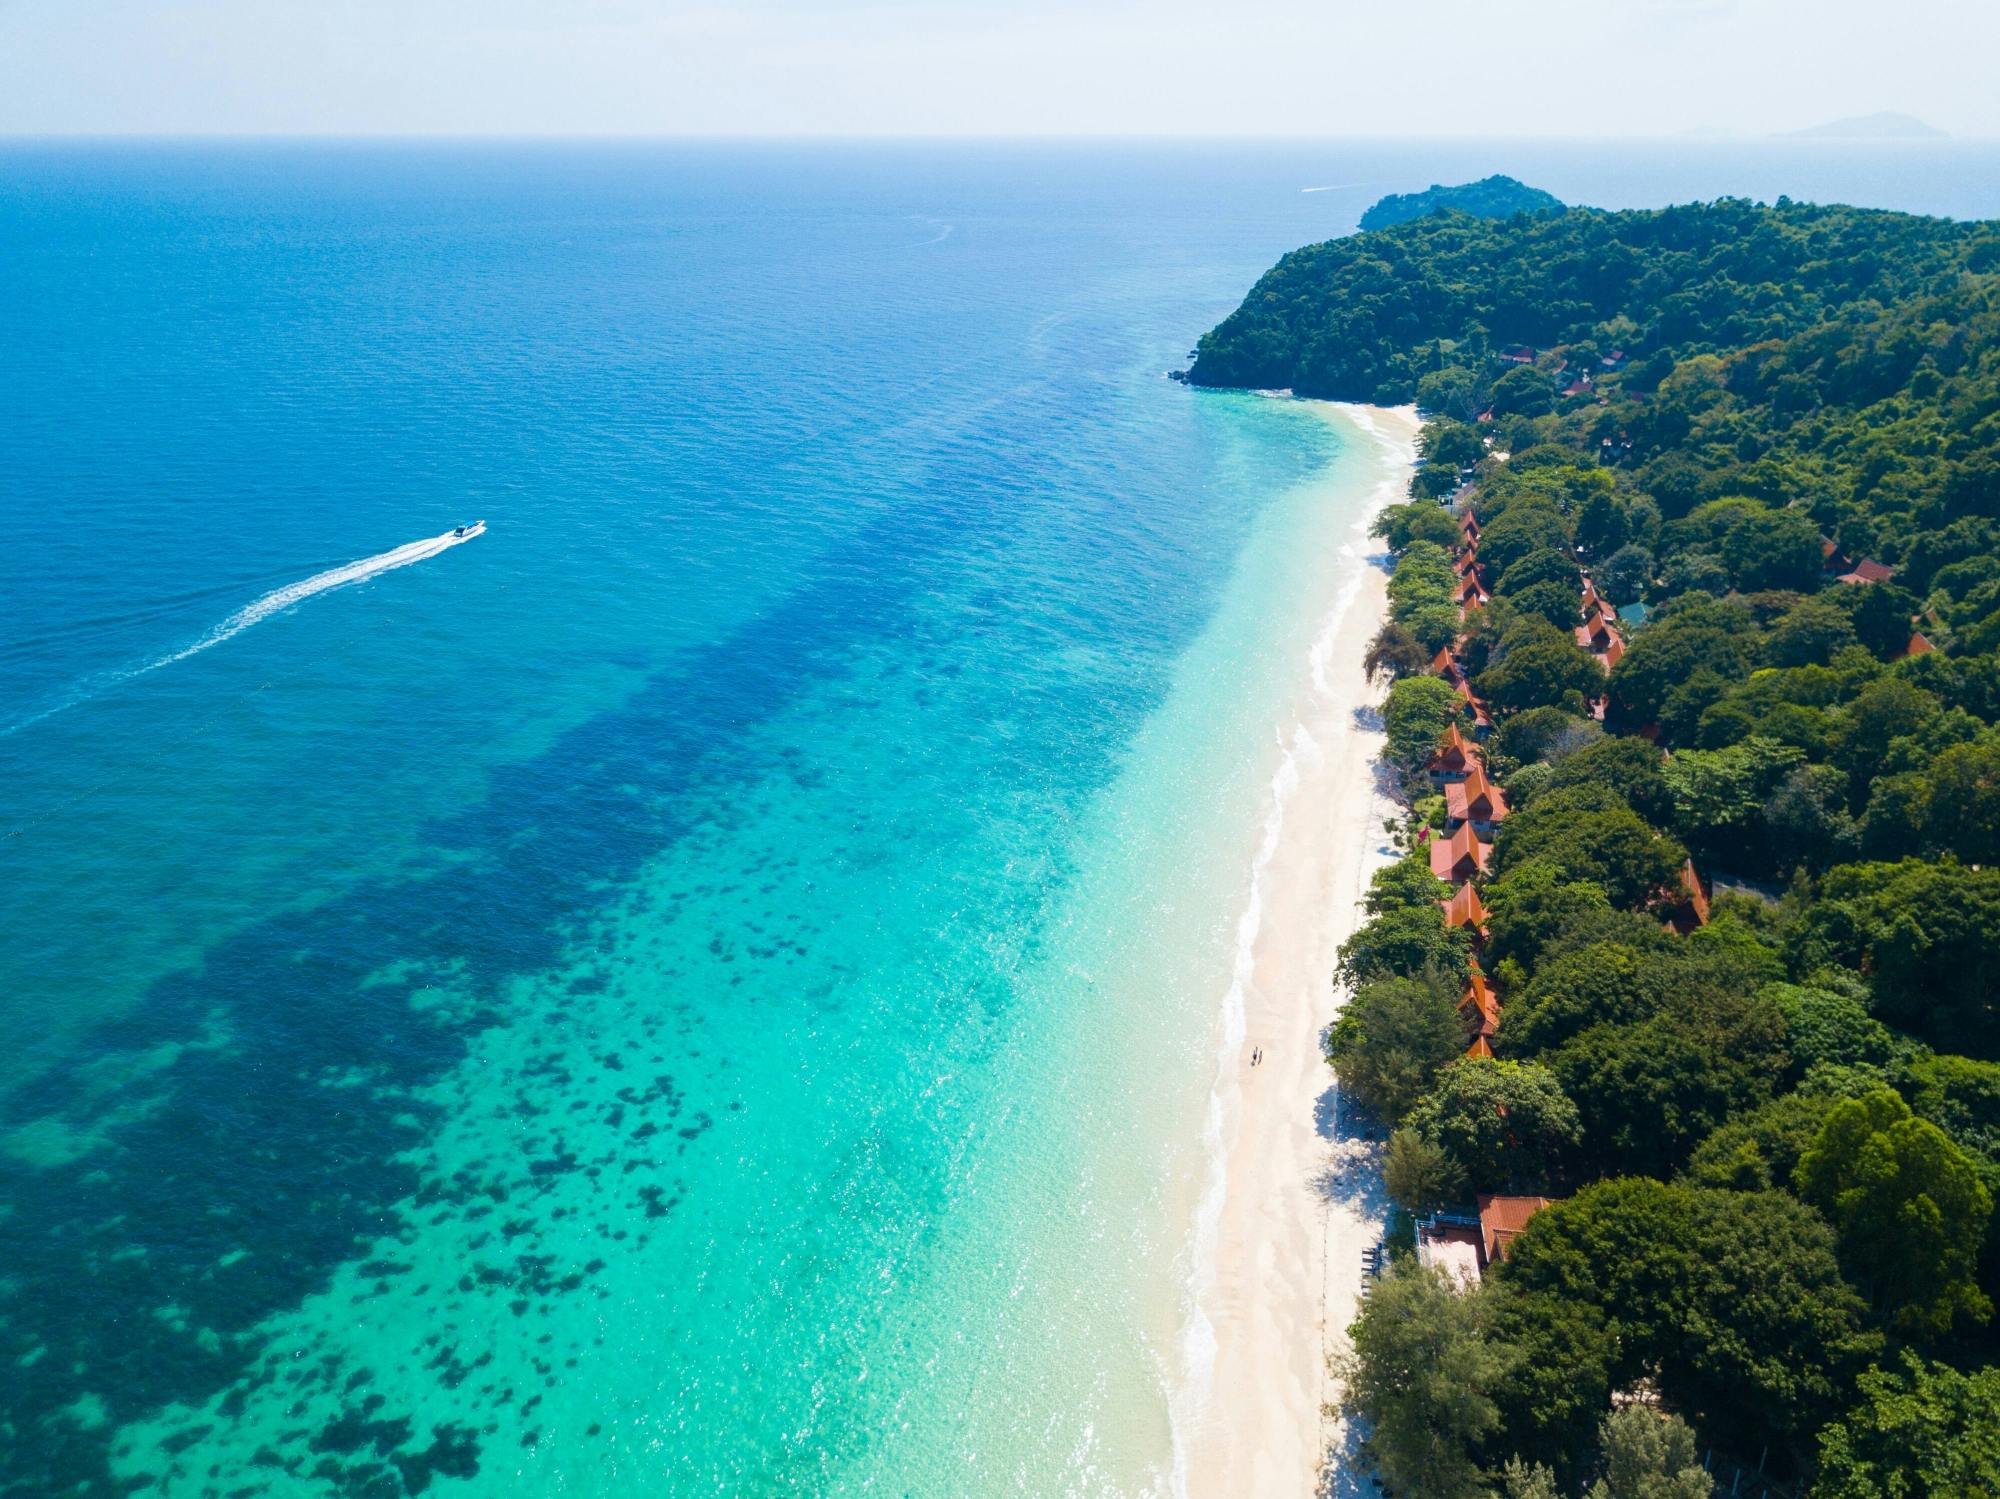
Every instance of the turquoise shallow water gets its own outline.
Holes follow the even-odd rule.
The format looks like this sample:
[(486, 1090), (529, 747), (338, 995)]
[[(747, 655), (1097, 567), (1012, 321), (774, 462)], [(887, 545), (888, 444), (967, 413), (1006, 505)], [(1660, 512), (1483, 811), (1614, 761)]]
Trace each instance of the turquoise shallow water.
[[(1365, 445), (1301, 405), (1185, 392), (1159, 378), (1279, 250), (1346, 227), (1377, 190), (1490, 167), (1473, 148), (21, 147), (0, 150), (0, 507), (0, 890), (0, 1480), (25, 1493), (1132, 1493), (1167, 1484), (1184, 1241), (1232, 932), (1286, 702), (1376, 468)], [(483, 516), (487, 535), (272, 612), (176, 661), (273, 592)], [(1956, 210), (1996, 174), (1861, 164), (1854, 180)], [(1537, 179), (1632, 183), (1630, 163), (1557, 152)], [(1779, 174), (1768, 160), (1715, 156), (1709, 192)], [(1646, 190), (1679, 197), (1691, 168), (1662, 157)]]

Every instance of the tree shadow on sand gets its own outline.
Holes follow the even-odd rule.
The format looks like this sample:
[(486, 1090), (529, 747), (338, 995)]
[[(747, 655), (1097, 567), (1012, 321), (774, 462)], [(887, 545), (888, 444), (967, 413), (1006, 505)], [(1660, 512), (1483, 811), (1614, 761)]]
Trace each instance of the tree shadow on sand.
[[(1337, 1214), (1371, 1226), (1373, 1233), (1341, 1249), (1364, 1258), (1382, 1243), (1389, 1206), (1381, 1175), (1385, 1131), (1379, 1121), (1343, 1097), (1337, 1083), (1326, 1088), (1315, 1102), (1315, 1130), (1329, 1148), (1312, 1183), (1330, 1218)], [(1326, 1444), (1315, 1490), (1320, 1499), (1379, 1499), (1380, 1493), (1360, 1449), (1362, 1432), (1329, 1407), (1324, 1432)], [(1344, 1338), (1345, 1328), (1327, 1328), (1329, 1340)], [(1362, 1263), (1349, 1267), (1355, 1277), (1366, 1276)]]

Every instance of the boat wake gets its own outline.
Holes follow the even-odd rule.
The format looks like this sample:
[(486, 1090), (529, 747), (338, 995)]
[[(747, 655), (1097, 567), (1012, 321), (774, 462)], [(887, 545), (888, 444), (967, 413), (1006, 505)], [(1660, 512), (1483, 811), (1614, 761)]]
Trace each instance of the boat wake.
[(218, 645), (271, 616), (321, 593), (367, 580), (385, 572), (426, 560), (483, 533), (486, 525), (482, 522), (407, 544), (384, 553), (337, 567), (274, 590), (226, 619), (193, 644), (148, 663), (130, 675), (170, 665)]
[(428, 559), (485, 533), (484, 520), (435, 536), (408, 543), (383, 553), (339, 566), (275, 589), (226, 618), (193, 643), (144, 663), (85, 680), (64, 699), (39, 712), (0, 727), (0, 737), (5, 737), (96, 696), (117, 684), (179, 662), (221, 644), (266, 619), (319, 594), (372, 579), (384, 573)]

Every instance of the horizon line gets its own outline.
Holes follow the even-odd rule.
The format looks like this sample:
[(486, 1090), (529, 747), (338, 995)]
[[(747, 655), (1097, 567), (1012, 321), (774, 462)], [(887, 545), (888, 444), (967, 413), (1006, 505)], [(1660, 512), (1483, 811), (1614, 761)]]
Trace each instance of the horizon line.
[(2000, 143), (2000, 133), (1905, 136), (1825, 136), (1808, 131), (1738, 132), (1692, 127), (1677, 131), (1574, 135), (1543, 133), (1378, 132), (1327, 133), (967, 132), (908, 133), (885, 131), (823, 132), (590, 131), (314, 130), (0, 130), (0, 143), (59, 142), (395, 143), (490, 143), (881, 144), (1285, 144), (1522, 142), (1563, 144), (1638, 143), (1692, 146), (1791, 144), (1811, 148), (1869, 146), (1923, 147)]

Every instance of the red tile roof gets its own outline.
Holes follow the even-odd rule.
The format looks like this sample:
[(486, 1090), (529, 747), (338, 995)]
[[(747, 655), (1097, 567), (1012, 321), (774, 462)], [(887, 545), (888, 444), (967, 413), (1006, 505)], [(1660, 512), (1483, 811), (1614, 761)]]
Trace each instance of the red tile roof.
[(1915, 656), (1932, 653), (1937, 648), (1920, 632), (1913, 632), (1907, 645), (1902, 654), (1906, 656)]
[(1450, 898), (1438, 903), (1443, 909), (1446, 927), (1468, 927), (1483, 935), (1488, 914), (1474, 885), (1468, 882), (1459, 886)]
[(1472, 763), (1473, 746), (1469, 743), (1455, 722), (1450, 724), (1426, 765), (1432, 771), (1442, 770), (1454, 773)]
[(1695, 866), (1690, 859), (1685, 861), (1679, 878), (1680, 890), (1682, 898), (1668, 918), (1667, 925), (1680, 934), (1687, 935), (1707, 923), (1710, 913), (1709, 900)]
[(1895, 575), (1896, 569), (1871, 559), (1864, 559), (1854, 565), (1853, 571), (1840, 575), (1838, 581), (1846, 583), (1873, 583), (1887, 581)]
[(1481, 1226), (1483, 1256), (1487, 1265), (1506, 1258), (1513, 1242), (1537, 1213), (1552, 1204), (1548, 1198), (1537, 1196), (1505, 1196), (1482, 1194), (1476, 1198)]
[(1470, 1033), (1490, 1037), (1498, 1031), (1500, 1017), (1500, 1005), (1480, 970), (1476, 966), (1457, 1005)]
[(1464, 781), (1446, 786), (1447, 816), (1454, 821), (1498, 822), (1509, 815), (1510, 810), (1500, 789), (1489, 780), (1480, 766), (1475, 762)]
[(1448, 837), (1433, 838), (1429, 846), (1429, 858), (1433, 875), (1455, 884), (1484, 873), (1491, 854), (1490, 844), (1481, 843), (1468, 822)]

